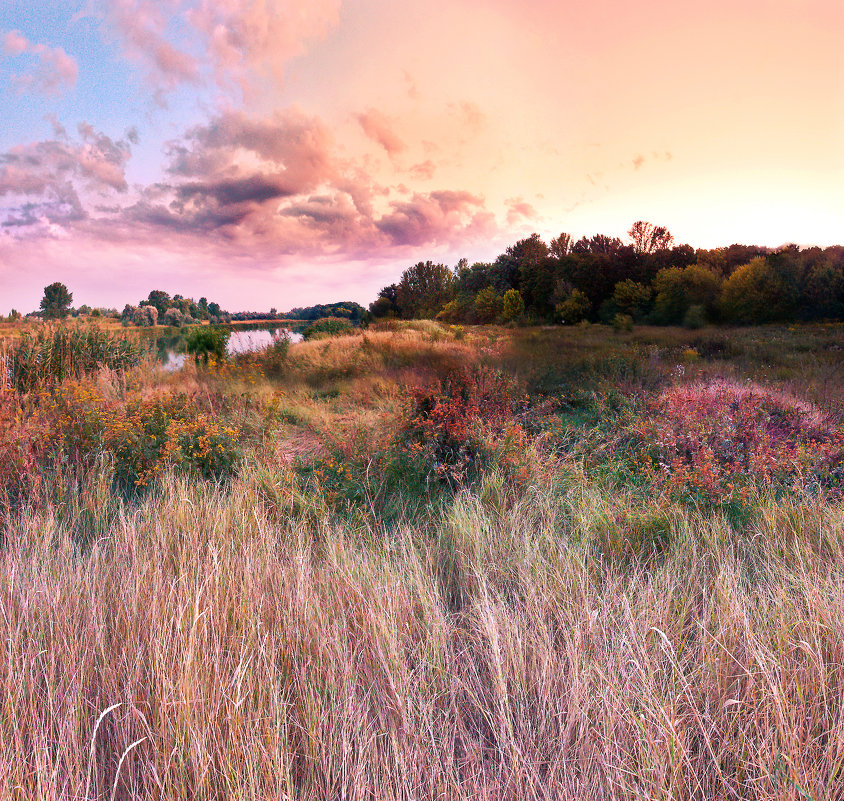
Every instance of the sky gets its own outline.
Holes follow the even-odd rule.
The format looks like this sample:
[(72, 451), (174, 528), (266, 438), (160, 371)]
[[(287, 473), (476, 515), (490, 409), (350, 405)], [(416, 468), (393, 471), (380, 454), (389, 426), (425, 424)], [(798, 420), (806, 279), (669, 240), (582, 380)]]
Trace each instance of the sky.
[(825, 246), (844, 242), (844, 4), (839, 0), (644, 0), (426, 0), (4, 0), (0, 6), (0, 314), (37, 309), (45, 285), (60, 280), (73, 292), (74, 304), (123, 308), (157, 289), (216, 301), (229, 310), (267, 310), (353, 299), (365, 305), (415, 261), (489, 261), (525, 235), (625, 236), (636, 219), (668, 227), (677, 242), (707, 248), (739, 243), (776, 246), (789, 242)]

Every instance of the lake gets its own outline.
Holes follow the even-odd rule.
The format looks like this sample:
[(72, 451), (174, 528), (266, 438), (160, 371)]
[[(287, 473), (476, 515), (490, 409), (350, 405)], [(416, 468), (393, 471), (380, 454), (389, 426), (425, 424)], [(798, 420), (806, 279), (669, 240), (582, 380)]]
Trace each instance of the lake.
[[(245, 330), (232, 330), (227, 344), (227, 355), (232, 356), (264, 350), (273, 344), (287, 339), (290, 343), (297, 343), (303, 341), (304, 337), (299, 333), (287, 328), (274, 327), (266, 329), (257, 328)], [(156, 339), (156, 348), (164, 369), (168, 371), (174, 371), (180, 369), (184, 366), (186, 358), (184, 351), (184, 336), (180, 334), (159, 335)]]

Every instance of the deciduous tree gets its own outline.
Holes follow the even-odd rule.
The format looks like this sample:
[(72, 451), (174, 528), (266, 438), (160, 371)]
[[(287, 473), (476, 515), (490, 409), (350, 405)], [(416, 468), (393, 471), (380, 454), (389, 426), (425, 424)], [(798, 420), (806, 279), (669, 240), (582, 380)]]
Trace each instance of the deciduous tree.
[(44, 296), (41, 301), (40, 306), (44, 314), (44, 317), (48, 319), (56, 319), (66, 317), (70, 310), (70, 306), (73, 297), (64, 284), (59, 282), (55, 282), (44, 289)]

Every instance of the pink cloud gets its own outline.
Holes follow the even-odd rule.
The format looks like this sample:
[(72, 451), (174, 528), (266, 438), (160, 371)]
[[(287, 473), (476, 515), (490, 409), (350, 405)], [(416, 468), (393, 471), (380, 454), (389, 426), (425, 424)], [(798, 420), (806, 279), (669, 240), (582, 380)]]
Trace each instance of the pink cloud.
[[(60, 138), (17, 146), (0, 155), (0, 196), (18, 200), (16, 205), (6, 211), (0, 222), (4, 228), (29, 228), (44, 219), (52, 223), (74, 223), (85, 219), (89, 216), (82, 197), (87, 194), (100, 196), (113, 192), (126, 192), (125, 167), (131, 153), (129, 145), (126, 141), (115, 141), (83, 122), (79, 127), (80, 141), (71, 141), (64, 135)], [(29, 233), (36, 233), (37, 229), (33, 227)]]
[(104, 19), (109, 30), (122, 43), (126, 53), (129, 57), (145, 65), (149, 73), (149, 78), (160, 90), (170, 90), (182, 83), (197, 84), (200, 78), (200, 63), (196, 58), (167, 40), (167, 29), (169, 18), (159, 1), (151, 0), (109, 0), (102, 2)]
[(26, 38), (16, 31), (11, 31), (6, 33), (3, 39), (3, 49), (6, 54), (15, 56), (26, 52), (30, 45)]
[(222, 85), (237, 83), (244, 89), (248, 89), (254, 73), (269, 75), (279, 82), (282, 80), (285, 66), (291, 57), (301, 54), (307, 42), (323, 36), (338, 21), (340, 0), (202, 0), (197, 7), (187, 11), (186, 18), (195, 29), (204, 36), (217, 80)]
[(515, 225), (523, 221), (536, 219), (538, 214), (535, 208), (521, 197), (507, 199), (506, 203), (508, 210), (506, 219), (509, 225)]
[(25, 54), (30, 54), (36, 56), (37, 62), (33, 68), (15, 76), (11, 84), (20, 92), (38, 93), (50, 96), (58, 96), (64, 91), (75, 86), (78, 76), (78, 63), (61, 48), (51, 48), (44, 44), (32, 43), (16, 30), (5, 34), (3, 41), (3, 51), (10, 56), (19, 56)]
[(365, 112), (357, 115), (357, 119), (365, 133), (369, 138), (381, 146), (391, 158), (405, 150), (406, 146), (402, 140), (395, 132), (386, 116), (378, 110), (370, 108)]
[(409, 170), (409, 174), (415, 179), (420, 180), (428, 180), (432, 179), (436, 171), (436, 167), (433, 161), (429, 159), (412, 166)]
[(485, 212), (483, 199), (464, 191), (441, 191), (423, 194), (415, 192), (409, 201), (395, 201), (391, 203), (392, 211), (378, 219), (375, 226), (388, 237), (393, 245), (407, 245), (440, 244), (454, 241), (458, 231), (483, 229), (489, 221)]

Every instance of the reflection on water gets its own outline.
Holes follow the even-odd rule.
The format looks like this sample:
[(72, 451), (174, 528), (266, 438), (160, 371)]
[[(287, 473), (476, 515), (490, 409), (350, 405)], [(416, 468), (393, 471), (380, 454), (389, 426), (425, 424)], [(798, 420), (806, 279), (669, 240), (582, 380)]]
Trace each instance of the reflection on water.
[[(238, 330), (231, 331), (227, 345), (227, 352), (229, 356), (261, 351), (276, 343), (286, 340), (292, 343), (302, 342), (304, 338), (301, 334), (285, 328), (276, 328), (272, 329)], [(184, 366), (186, 359), (186, 354), (181, 351), (184, 344), (184, 338), (180, 336), (159, 337), (157, 344), (159, 357), (163, 363), (163, 369), (169, 372), (179, 370)]]
[(238, 330), (231, 333), (227, 347), (228, 355), (235, 355), (245, 353), (262, 351), (271, 345), (286, 339), (292, 343), (302, 342), (304, 338), (301, 334), (284, 328), (267, 330)]

